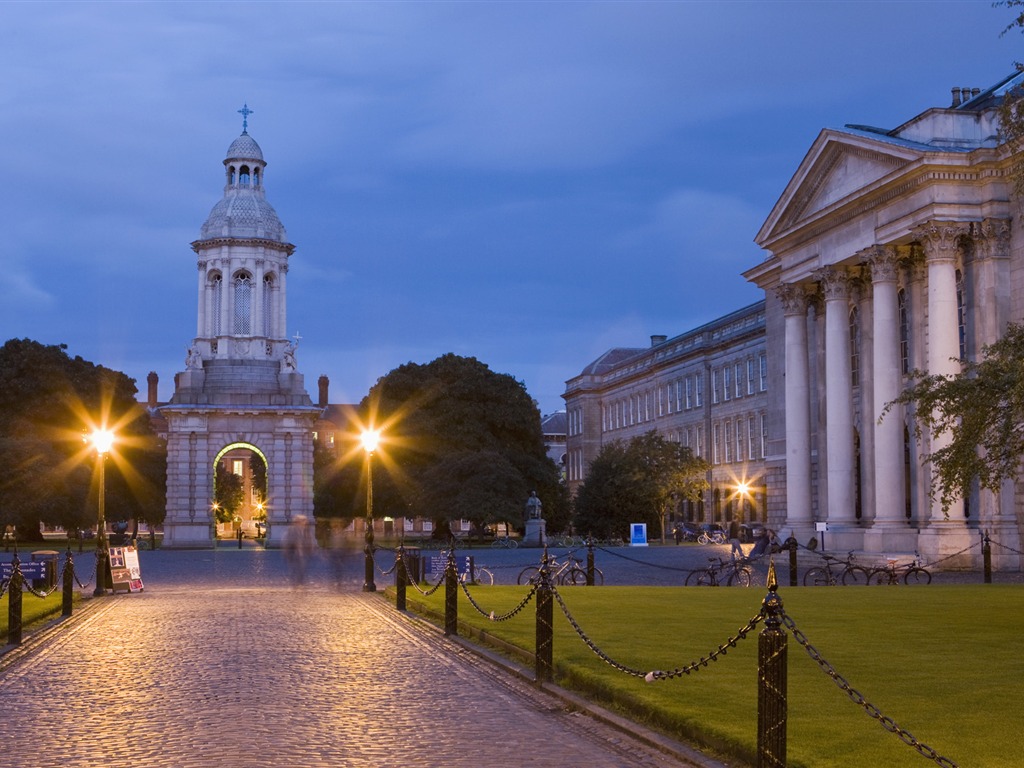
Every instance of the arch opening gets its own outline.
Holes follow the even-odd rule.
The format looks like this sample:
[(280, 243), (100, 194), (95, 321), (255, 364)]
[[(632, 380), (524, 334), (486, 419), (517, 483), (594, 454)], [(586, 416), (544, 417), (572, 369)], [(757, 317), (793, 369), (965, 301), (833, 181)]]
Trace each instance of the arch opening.
[(244, 538), (262, 538), (266, 536), (269, 504), (269, 489), (268, 485), (269, 463), (264, 453), (255, 445), (245, 442), (235, 442), (221, 449), (214, 460), (213, 485), (211, 516), (217, 540), (237, 538), (240, 532)]

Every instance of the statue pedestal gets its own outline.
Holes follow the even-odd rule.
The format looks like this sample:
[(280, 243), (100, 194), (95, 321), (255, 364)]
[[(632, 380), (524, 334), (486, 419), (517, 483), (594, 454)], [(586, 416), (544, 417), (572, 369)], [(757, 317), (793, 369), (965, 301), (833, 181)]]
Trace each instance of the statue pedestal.
[(526, 521), (524, 538), (522, 544), (525, 547), (541, 547), (546, 545), (546, 521), (543, 519), (530, 519)]

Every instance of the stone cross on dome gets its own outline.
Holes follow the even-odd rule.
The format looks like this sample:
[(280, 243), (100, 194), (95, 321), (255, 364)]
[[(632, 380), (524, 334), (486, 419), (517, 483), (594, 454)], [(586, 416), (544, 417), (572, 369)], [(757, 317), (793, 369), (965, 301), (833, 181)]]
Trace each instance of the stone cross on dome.
[(237, 110), (238, 113), (243, 115), (243, 133), (247, 133), (247, 119), (249, 115), (254, 113), (254, 110), (249, 109), (246, 102), (241, 110)]

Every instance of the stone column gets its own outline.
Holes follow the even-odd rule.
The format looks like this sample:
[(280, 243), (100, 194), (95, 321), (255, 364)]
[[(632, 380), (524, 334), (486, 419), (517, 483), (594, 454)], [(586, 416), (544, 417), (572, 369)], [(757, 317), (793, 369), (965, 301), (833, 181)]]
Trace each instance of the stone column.
[[(911, 246), (910, 255), (905, 268), (905, 282), (910, 323), (909, 334), (909, 369), (914, 370), (924, 370), (927, 365), (925, 337), (924, 329), (927, 312), (925, 299), (926, 269), (924, 262), (923, 249), (919, 246)], [(928, 467), (924, 457), (927, 453), (924, 438), (917, 436), (912, 428), (909, 432), (910, 447), (911, 519), (913, 525), (923, 524), (930, 516)], [(916, 405), (910, 404), (905, 410), (906, 423), (913, 423), (916, 418)]]
[(847, 526), (856, 523), (854, 487), (854, 437), (851, 376), (850, 317), (850, 284), (848, 272), (840, 268), (828, 267), (817, 272), (825, 303), (825, 333), (826, 441), (828, 488), (828, 521), (830, 525)]
[(810, 400), (806, 310), (807, 298), (803, 286), (796, 284), (781, 284), (775, 292), (783, 307), (785, 318), (785, 409), (787, 509), (786, 525), (798, 539), (805, 542), (813, 533), (813, 521), (811, 503)]
[(208, 295), (207, 284), (206, 269), (207, 263), (204, 258), (197, 261), (198, 273), (198, 300), (197, 323), (197, 337), (204, 338), (209, 336), (206, 320)]
[(279, 279), (279, 285), (275, 310), (274, 324), (275, 328), (275, 334), (277, 338), (287, 338), (286, 310), (286, 277), (288, 270), (288, 265), (285, 261), (280, 264)]
[(869, 523), (875, 517), (875, 438), (874, 423), (876, 419), (874, 391), (874, 299), (871, 287), (869, 269), (865, 269), (855, 285), (854, 302), (858, 308), (860, 321), (859, 380), (855, 385), (859, 385), (860, 399), (860, 411), (857, 421), (860, 436), (859, 447), (861, 474), (859, 479), (861, 524)]
[(264, 307), (264, 289), (265, 261), (261, 258), (255, 259), (255, 278), (253, 288), (253, 312), (251, 330), (253, 336), (263, 336), (265, 327), (264, 313), (268, 311), (268, 307)]

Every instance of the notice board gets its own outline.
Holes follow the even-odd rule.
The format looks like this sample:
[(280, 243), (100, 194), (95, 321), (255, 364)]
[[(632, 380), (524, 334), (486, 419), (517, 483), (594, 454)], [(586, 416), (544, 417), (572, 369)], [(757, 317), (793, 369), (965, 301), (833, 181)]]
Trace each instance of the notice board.
[(135, 546), (128, 546), (124, 547), (109, 547), (110, 574), (112, 587), (115, 592), (119, 591), (138, 592), (144, 591), (138, 552)]

